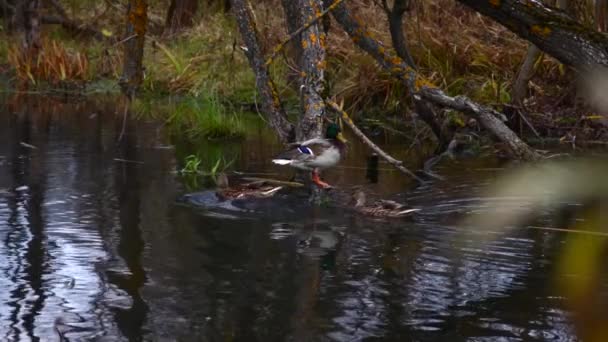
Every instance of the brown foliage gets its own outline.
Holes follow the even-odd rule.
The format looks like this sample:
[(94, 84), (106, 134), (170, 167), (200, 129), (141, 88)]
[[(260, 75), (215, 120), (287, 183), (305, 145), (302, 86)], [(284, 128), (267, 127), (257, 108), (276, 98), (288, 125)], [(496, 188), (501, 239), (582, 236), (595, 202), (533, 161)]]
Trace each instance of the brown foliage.
[(16, 75), (20, 82), (31, 83), (36, 84), (42, 81), (57, 84), (68, 81), (83, 81), (87, 79), (89, 63), (87, 56), (83, 53), (70, 51), (60, 42), (53, 40), (44, 39), (40, 51), (36, 56), (25, 51), (17, 45), (13, 45), (9, 48), (8, 55), (9, 62), (16, 71)]

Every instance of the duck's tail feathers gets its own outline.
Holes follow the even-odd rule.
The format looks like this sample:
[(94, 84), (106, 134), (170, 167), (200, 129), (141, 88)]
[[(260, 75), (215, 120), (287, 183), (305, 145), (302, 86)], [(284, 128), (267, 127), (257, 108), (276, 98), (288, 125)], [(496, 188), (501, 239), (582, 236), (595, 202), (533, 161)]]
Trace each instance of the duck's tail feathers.
[(269, 190), (262, 192), (263, 195), (268, 196), (272, 195), (277, 192), (283, 188), (282, 186), (278, 186)]
[(401, 211), (397, 213), (398, 216), (405, 215), (415, 212), (422, 210), (420, 209), (415, 208), (413, 209), (409, 209)]
[(279, 165), (287, 165), (292, 163), (292, 160), (286, 159), (273, 159), (272, 162)]

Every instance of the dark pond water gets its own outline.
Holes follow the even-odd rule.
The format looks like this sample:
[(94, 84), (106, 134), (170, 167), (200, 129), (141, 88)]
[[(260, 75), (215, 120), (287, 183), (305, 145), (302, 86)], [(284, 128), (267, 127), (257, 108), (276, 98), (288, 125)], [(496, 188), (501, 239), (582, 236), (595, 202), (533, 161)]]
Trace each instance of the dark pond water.
[[(457, 226), (458, 217), (471, 212), (484, 212), (478, 193), (497, 176), (493, 160), (460, 160), (437, 170), (448, 179), (416, 189), (399, 174), (382, 165), (378, 183), (369, 188), (386, 196), (392, 195), (422, 209), (422, 213), (412, 221), (388, 221), (365, 219), (346, 210), (308, 207), (302, 197), (282, 195), (259, 211), (203, 210), (177, 204), (176, 199), (188, 191), (174, 172), (182, 155), (192, 153), (193, 147), (173, 146), (163, 127), (150, 121), (128, 122), (122, 144), (115, 144), (123, 121), (114, 102), (64, 104), (55, 100), (4, 101), (0, 129), (0, 341), (59, 340), (59, 334), (70, 340), (241, 341), (372, 341), (569, 341), (577, 339), (564, 300), (553, 287), (555, 259), (567, 234), (518, 228), (482, 244), (459, 233), (467, 227)], [(260, 124), (243, 143), (208, 143), (196, 148), (204, 156), (224, 151), (236, 163), (231, 168), (242, 171), (280, 173), (286, 170), (271, 166), (267, 159), (279, 148)], [(366, 183), (365, 149), (353, 143), (350, 156), (343, 166), (326, 174), (327, 179), (342, 187)], [(540, 223), (552, 224), (550, 213), (538, 213)]]

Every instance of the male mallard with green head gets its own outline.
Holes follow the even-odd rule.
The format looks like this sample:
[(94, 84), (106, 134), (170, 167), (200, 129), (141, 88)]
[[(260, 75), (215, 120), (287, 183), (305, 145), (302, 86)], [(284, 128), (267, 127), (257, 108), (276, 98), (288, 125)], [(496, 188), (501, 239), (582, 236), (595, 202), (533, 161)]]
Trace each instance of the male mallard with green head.
[(331, 123), (327, 126), (325, 138), (316, 138), (301, 142), (292, 144), (290, 149), (281, 153), (272, 160), (273, 163), (281, 165), (288, 165), (295, 168), (311, 172), (313, 182), (322, 188), (327, 188), (332, 187), (320, 179), (319, 175), (319, 171), (325, 169), (330, 168), (338, 164), (346, 150), (346, 141), (342, 135), (340, 127), (336, 123)]
[(366, 194), (361, 190), (357, 190), (353, 196), (356, 202), (355, 205), (355, 210), (364, 215), (376, 217), (404, 217), (420, 210), (420, 209), (411, 208), (407, 210), (405, 205), (389, 200), (379, 200), (373, 204), (366, 204)]

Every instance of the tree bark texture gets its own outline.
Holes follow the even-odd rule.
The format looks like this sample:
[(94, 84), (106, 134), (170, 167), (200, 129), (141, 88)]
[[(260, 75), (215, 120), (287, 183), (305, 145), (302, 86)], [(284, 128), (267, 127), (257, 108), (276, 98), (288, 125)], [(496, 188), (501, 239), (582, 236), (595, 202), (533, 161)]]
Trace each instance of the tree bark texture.
[(178, 33), (184, 28), (193, 26), (194, 22), (193, 20), (199, 6), (199, 0), (171, 0), (170, 6), (169, 6), (165, 23), (165, 34), (172, 35)]
[(541, 52), (534, 44), (530, 44), (523, 62), (520, 67), (515, 80), (512, 87), (512, 94), (511, 99), (513, 104), (517, 106), (522, 106), (524, 100), (527, 96), (528, 90), (528, 81), (532, 78), (533, 74), (534, 68), (535, 63), (541, 54)]
[(608, 66), (608, 37), (601, 33), (588, 29), (561, 10), (543, 4), (538, 1), (506, 0), (457, 0), (476, 11), (489, 17), (500, 23), (516, 34), (532, 43), (542, 50), (565, 64), (578, 68), (586, 68), (599, 65)]
[(127, 21), (124, 45), (124, 56), (123, 73), (120, 82), (123, 92), (128, 98), (132, 99), (143, 80), (143, 64), (142, 66), (145, 38), (147, 23), (147, 4), (146, 0), (129, 0), (127, 8)]
[[(301, 81), (300, 91), (301, 95), (302, 114), (296, 128), (296, 139), (301, 141), (323, 136), (323, 118), (325, 114), (325, 103), (322, 96), (324, 91), (324, 74), (326, 66), (325, 33), (321, 28), (319, 24), (315, 23), (301, 33), (300, 37), (301, 55), (300, 59)], [(298, 4), (299, 15), (302, 19), (298, 22), (305, 22), (311, 20), (318, 14), (322, 12), (323, 6), (322, 0), (297, 0)]]
[[(299, 0), (282, 0), (282, 4), (285, 15), (286, 25), (289, 36), (295, 32), (304, 25), (303, 18), (300, 14), (299, 9)], [(296, 37), (293, 41), (295, 42), (291, 51), (292, 56), (298, 66), (300, 65), (300, 60), (302, 52), (302, 48), (300, 44), (300, 37)]]
[(254, 73), (256, 78), (256, 86), (261, 98), (261, 105), (262, 111), (267, 117), (271, 126), (277, 133), (281, 142), (286, 143), (293, 141), (295, 137), (294, 127), (289, 121), (280, 101), (276, 87), (270, 76), (259, 40), (258, 33), (250, 6), (247, 0), (231, 0), (231, 9), (236, 19), (237, 24), (245, 46), (245, 54)]
[(21, 0), (16, 3), (13, 26), (21, 37), (21, 43), (23, 52), (30, 56), (36, 56), (41, 48), (40, 33), (40, 0)]
[[(287, 82), (292, 88), (299, 92), (302, 86), (301, 77), (301, 67), (302, 47), (300, 44), (300, 40), (301, 34), (296, 34), (297, 30), (305, 24), (302, 21), (302, 16), (299, 15), (299, 0), (282, 0), (282, 5), (285, 17), (285, 21), (289, 37), (295, 34), (290, 42), (284, 47), (285, 56), (292, 61), (294, 68), (287, 68), (286, 73)], [(269, 60), (275, 58), (280, 51), (277, 50), (273, 51)]]
[(429, 106), (428, 102), (462, 112), (477, 119), (480, 124), (499, 140), (507, 146), (514, 157), (527, 160), (539, 159), (537, 153), (533, 150), (505, 125), (502, 121), (506, 120), (503, 115), (488, 107), (482, 106), (463, 96), (455, 97), (448, 96), (439, 89), (431, 85), (414, 70), (410, 67), (390, 49), (386, 48), (382, 43), (375, 39), (365, 27), (362, 21), (353, 17), (343, 3), (332, 12), (335, 19), (357, 45), (376, 59), (379, 64), (397, 78), (403, 81), (416, 104)]
[(403, 28), (403, 17), (409, 7), (409, 0), (394, 0), (392, 8), (389, 8), (387, 0), (383, 0), (383, 5), (387, 13), (392, 43), (397, 55), (402, 59), (410, 66), (415, 69), (417, 69), (416, 65), (410, 53)]
[[(522, 106), (528, 92), (528, 84), (534, 73), (534, 67), (536, 62), (541, 55), (541, 50), (533, 44), (529, 44), (529, 46), (525, 57), (516, 76), (515, 80), (512, 87), (512, 104), (518, 107)], [(568, 11), (568, 0), (557, 0), (556, 4), (561, 10)]]

